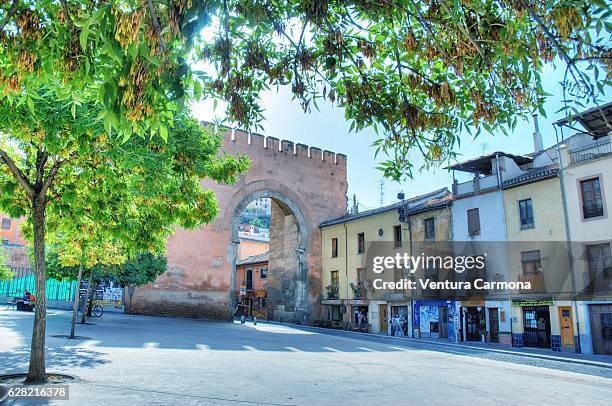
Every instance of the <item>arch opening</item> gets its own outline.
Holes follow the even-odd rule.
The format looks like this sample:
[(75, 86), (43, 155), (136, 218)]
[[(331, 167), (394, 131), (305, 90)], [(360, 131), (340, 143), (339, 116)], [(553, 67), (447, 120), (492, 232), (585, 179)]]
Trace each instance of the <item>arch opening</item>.
[(308, 242), (308, 233), (302, 210), (295, 202), (283, 194), (272, 190), (260, 190), (242, 196), (232, 211), (231, 228), (232, 237), (228, 252), (228, 257), (231, 268), (231, 286), (229, 299), (233, 317), (242, 315), (283, 322), (297, 323), (308, 322), (309, 315), (308, 302), (308, 268), (306, 257)]

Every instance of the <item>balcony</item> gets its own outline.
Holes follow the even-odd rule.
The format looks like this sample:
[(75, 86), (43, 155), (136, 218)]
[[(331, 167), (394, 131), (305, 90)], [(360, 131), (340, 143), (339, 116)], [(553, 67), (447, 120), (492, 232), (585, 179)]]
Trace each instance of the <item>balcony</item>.
[(608, 140), (603, 141), (598, 141), (592, 144), (586, 146), (575, 148), (569, 151), (570, 156), (571, 164), (575, 164), (587, 161), (598, 159), (612, 154), (612, 143)]
[(486, 176), (473, 179), (469, 181), (461, 183), (455, 183), (453, 186), (453, 193), (456, 195), (460, 195), (473, 194), (477, 193), (481, 190), (489, 189), (498, 187), (498, 182), (497, 175), (493, 174), (493, 175)]
[(364, 283), (362, 282), (357, 283), (359, 284), (355, 284), (351, 283), (350, 286), (353, 292), (353, 298), (357, 300), (363, 300), (367, 299), (367, 290)]
[(545, 290), (544, 281), (544, 277), (542, 272), (535, 272), (526, 274), (519, 276), (519, 281), (524, 283), (529, 282), (531, 286), (531, 289), (520, 289), (520, 294), (539, 293), (543, 293)]
[(326, 287), (326, 299), (331, 299), (331, 300), (335, 299), (339, 299), (339, 286), (337, 285), (330, 285)]
[(593, 273), (588, 271), (584, 273), (585, 287), (585, 293), (612, 293), (612, 267)]

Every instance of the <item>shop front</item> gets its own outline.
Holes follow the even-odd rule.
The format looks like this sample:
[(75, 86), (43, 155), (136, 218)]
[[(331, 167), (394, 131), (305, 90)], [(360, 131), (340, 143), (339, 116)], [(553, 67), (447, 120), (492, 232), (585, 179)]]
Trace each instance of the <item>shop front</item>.
[(351, 328), (361, 331), (365, 331), (370, 332), (371, 330), (369, 312), (369, 301), (365, 300), (349, 300), (350, 308), (346, 310), (350, 312), (350, 318)]
[[(513, 347), (553, 348), (555, 350), (560, 350), (560, 335), (551, 336), (551, 309), (554, 309), (552, 298), (512, 298)], [(554, 338), (555, 345), (553, 345), (552, 338)]]
[(346, 311), (346, 305), (342, 304), (341, 300), (327, 300), (323, 301), (325, 320), (333, 322), (339, 323), (343, 321), (343, 316)]
[(462, 319), (461, 323), (462, 327), (462, 341), (479, 341), (483, 342), (486, 341), (487, 323), (486, 324), (485, 302), (480, 300), (476, 301), (461, 301), (461, 313)]
[(407, 303), (395, 303), (389, 306), (389, 334), (395, 336), (401, 336), (408, 337), (411, 335), (410, 326), (410, 305)]
[(608, 303), (603, 304), (588, 304), (590, 327), (593, 353), (600, 354), (612, 355), (612, 304)]
[(369, 326), (369, 332), (376, 334), (387, 334), (388, 322), (388, 316), (387, 301), (379, 301), (371, 300), (368, 304), (368, 310), (367, 319)]
[(414, 336), (418, 338), (441, 339), (447, 340), (453, 342), (457, 341), (458, 326), (457, 325), (457, 316), (458, 302), (451, 300), (440, 300), (436, 301), (414, 301), (413, 324)]
[(506, 299), (502, 300), (487, 299), (485, 302), (486, 311), (485, 309), (487, 332), (486, 342), (498, 343), (502, 345), (511, 346), (512, 342), (511, 327), (511, 310), (510, 301)]

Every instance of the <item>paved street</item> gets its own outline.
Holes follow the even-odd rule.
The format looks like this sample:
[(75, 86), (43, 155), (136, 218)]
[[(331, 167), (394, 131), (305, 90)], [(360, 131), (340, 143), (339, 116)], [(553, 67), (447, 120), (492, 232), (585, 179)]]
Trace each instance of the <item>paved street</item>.
[[(574, 404), (609, 405), (612, 398), (612, 369), (489, 352), (334, 332), (329, 333), (261, 323), (257, 326), (198, 320), (146, 317), (107, 313), (102, 319), (93, 319), (94, 325), (78, 326), (78, 334), (89, 339), (75, 341), (48, 337), (48, 371), (69, 373), (81, 379), (70, 386), (70, 402), (56, 401), (49, 404), (90, 404), (113, 405), (142, 404), (166, 405), (251, 404), (280, 405), (360, 405), (451, 404)], [(27, 366), (29, 341), (33, 314), (0, 310), (0, 373), (24, 372)], [(69, 333), (69, 312), (49, 310), (48, 336)]]

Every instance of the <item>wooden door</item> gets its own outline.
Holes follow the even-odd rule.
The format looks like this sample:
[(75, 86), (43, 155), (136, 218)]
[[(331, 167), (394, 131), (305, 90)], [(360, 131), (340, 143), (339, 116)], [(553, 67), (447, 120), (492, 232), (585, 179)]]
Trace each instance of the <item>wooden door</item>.
[(612, 355), (612, 305), (590, 305), (591, 333), (594, 354), (605, 354)]
[(499, 317), (498, 308), (489, 308), (490, 335), (490, 341), (495, 343), (499, 342)]
[(387, 305), (385, 304), (380, 304), (379, 307), (379, 313), (380, 331), (381, 333), (386, 332), (388, 332), (388, 322)]
[(574, 334), (572, 312), (572, 308), (568, 306), (559, 307), (559, 316), (561, 335), (561, 341), (563, 346), (574, 347)]
[(448, 338), (448, 307), (446, 306), (439, 306), (439, 338)]

